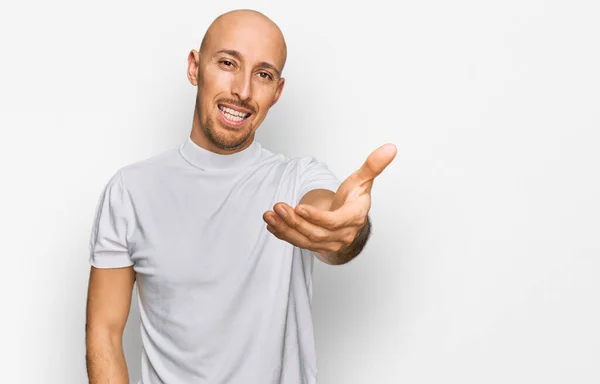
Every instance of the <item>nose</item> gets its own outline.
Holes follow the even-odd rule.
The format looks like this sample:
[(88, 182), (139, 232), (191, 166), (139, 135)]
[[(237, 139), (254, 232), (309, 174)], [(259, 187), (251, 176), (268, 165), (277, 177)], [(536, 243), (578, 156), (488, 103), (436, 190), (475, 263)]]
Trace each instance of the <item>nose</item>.
[(251, 96), (251, 74), (247, 73), (243, 71), (239, 71), (236, 75), (233, 82), (232, 87), (232, 94), (236, 96), (241, 100), (249, 100)]

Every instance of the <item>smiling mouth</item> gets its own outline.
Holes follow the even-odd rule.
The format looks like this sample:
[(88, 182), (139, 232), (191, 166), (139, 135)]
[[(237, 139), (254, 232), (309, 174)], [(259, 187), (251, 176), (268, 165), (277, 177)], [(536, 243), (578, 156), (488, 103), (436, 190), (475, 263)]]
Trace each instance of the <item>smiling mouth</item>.
[(233, 125), (241, 125), (252, 113), (247, 113), (235, 110), (231, 108), (220, 105), (218, 105), (218, 109), (220, 110), (222, 119), (227, 123)]

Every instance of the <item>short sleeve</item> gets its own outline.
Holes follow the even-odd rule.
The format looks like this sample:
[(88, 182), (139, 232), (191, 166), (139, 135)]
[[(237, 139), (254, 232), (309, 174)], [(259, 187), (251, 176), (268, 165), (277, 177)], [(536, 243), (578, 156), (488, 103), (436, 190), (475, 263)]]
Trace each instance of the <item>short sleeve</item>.
[(119, 171), (109, 181), (102, 192), (97, 205), (90, 238), (90, 264), (97, 268), (114, 268), (125, 267), (133, 265), (128, 248), (127, 240), (128, 229), (132, 228), (134, 216), (130, 197), (123, 185), (121, 172)]
[(341, 183), (332, 171), (327, 166), (325, 163), (317, 161), (314, 157), (306, 157), (301, 159), (299, 180), (298, 203), (306, 193), (315, 189), (327, 189), (336, 192)]

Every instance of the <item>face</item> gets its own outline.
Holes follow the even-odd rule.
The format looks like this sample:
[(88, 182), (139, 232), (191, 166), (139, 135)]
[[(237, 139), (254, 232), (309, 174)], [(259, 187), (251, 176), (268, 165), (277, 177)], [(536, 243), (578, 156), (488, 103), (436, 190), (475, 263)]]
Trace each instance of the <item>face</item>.
[(216, 24), (207, 36), (207, 40), (200, 53), (194, 50), (189, 55), (188, 75), (190, 82), (198, 87), (194, 126), (196, 137), (206, 148), (217, 153), (233, 153), (244, 149), (252, 143), (255, 132), (266, 116), (268, 111), (278, 100), (284, 85), (284, 79), (279, 76), (285, 61), (284, 41), (278, 36), (280, 32), (262, 21), (254, 22), (232, 22), (222, 27)]

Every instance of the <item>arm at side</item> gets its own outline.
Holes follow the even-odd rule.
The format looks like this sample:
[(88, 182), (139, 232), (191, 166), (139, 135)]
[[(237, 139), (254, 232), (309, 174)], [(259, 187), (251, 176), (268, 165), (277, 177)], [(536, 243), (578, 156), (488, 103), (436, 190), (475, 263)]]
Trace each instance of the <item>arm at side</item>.
[(129, 314), (133, 285), (135, 281), (135, 273), (132, 267), (103, 269), (91, 267), (88, 291), (86, 317), (86, 361), (88, 376), (90, 384), (128, 384), (129, 380), (127, 368), (122, 345), (122, 335)]

